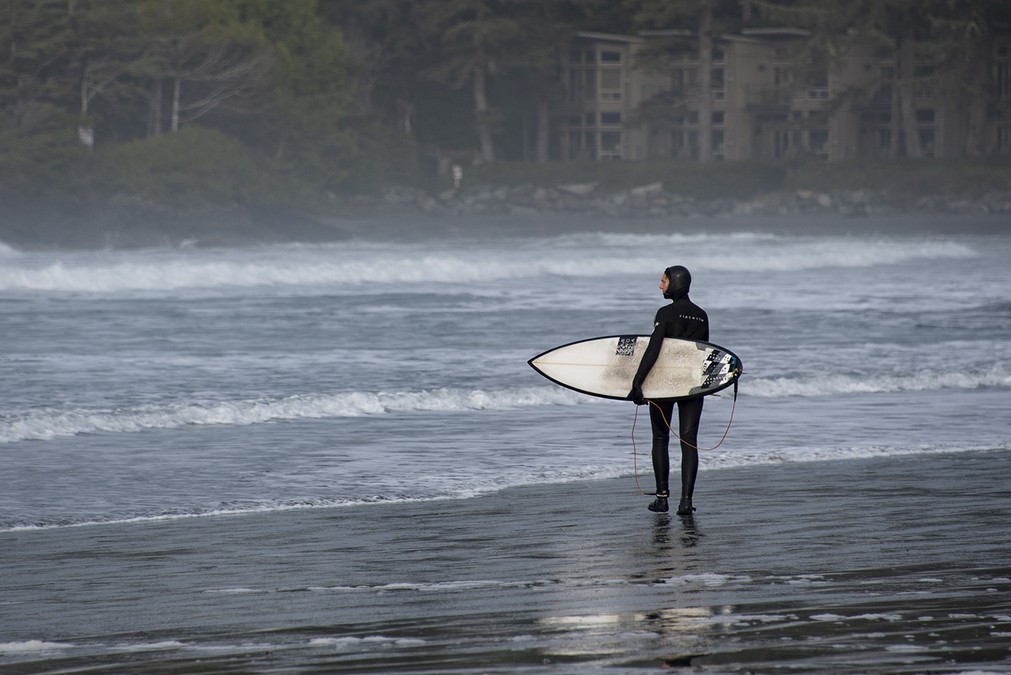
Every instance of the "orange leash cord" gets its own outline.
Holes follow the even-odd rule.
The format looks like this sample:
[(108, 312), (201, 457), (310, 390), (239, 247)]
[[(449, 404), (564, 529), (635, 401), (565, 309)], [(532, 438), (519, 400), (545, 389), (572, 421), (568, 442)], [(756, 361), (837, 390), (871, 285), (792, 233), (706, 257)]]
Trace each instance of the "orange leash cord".
[[(735, 380), (734, 387), (734, 399), (731, 412), (727, 427), (719, 443), (715, 446), (711, 448), (700, 448), (680, 438), (677, 433), (673, 431), (670, 424), (659, 405), (653, 401), (647, 399), (649, 404), (657, 407), (665, 424), (672, 435), (680, 442), (696, 450), (711, 451), (720, 447), (726, 438), (733, 420), (738, 390), (737, 383)], [(649, 496), (655, 495), (655, 493), (647, 493), (642, 490), (638, 482), (637, 469), (637, 454), (634, 435), (639, 406), (637, 405), (632, 427), (633, 465), (636, 486), (641, 494)]]

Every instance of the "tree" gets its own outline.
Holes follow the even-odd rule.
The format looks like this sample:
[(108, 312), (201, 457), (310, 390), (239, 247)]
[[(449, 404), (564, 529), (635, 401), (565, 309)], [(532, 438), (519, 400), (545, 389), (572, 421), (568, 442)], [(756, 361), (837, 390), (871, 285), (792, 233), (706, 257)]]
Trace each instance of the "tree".
[(263, 110), (265, 116), (279, 133), (276, 158), (283, 159), (287, 143), (303, 158), (311, 157), (318, 161), (323, 153), (346, 145), (339, 128), (339, 122), (346, 113), (353, 94), (349, 77), (350, 56), (340, 30), (325, 19), (317, 0), (258, 0), (256, 13), (248, 12), (264, 30), (263, 34), (271, 55), (270, 66), (266, 73), (268, 104)]
[(49, 182), (84, 155), (85, 151), (76, 134), (76, 127), (80, 119), (77, 113), (76, 82), (73, 71), (73, 36), (66, 2), (41, 0), (8, 0), (0, 9), (0, 175), (0, 181), (29, 189)]
[[(985, 131), (989, 109), (994, 109), (998, 102), (995, 98), (991, 65), (995, 27), (1000, 24), (1007, 25), (1011, 22), (1011, 6), (1000, 0), (948, 0), (930, 19), (936, 44), (935, 57), (937, 65), (935, 78), (939, 89), (949, 98), (958, 102), (966, 133), (964, 151), (967, 156), (979, 156), (985, 153)], [(1006, 115), (1011, 111), (999, 111)]]
[(157, 89), (152, 99), (160, 102), (162, 81), (166, 79), (171, 83), (170, 130), (174, 131), (221, 106), (244, 112), (255, 110), (265, 84), (263, 76), (270, 56), (262, 26), (239, 0), (149, 0), (142, 7), (142, 25), (151, 40), (151, 56), (146, 62)]
[(697, 86), (687, 94), (696, 102), (699, 127), (699, 162), (708, 162), (713, 160), (712, 133), (712, 71), (714, 38), (730, 29), (737, 21), (740, 11), (739, 5), (721, 0), (631, 0), (629, 6), (634, 10), (637, 24), (644, 29), (658, 29), (665, 32), (643, 53), (643, 59), (651, 61), (654, 67), (673, 56), (684, 53), (695, 47), (699, 62)]
[(810, 29), (811, 35), (804, 51), (805, 57), (818, 59), (829, 67), (838, 67), (843, 57), (856, 51), (867, 51), (879, 55), (892, 55), (894, 67), (868, 83), (865, 91), (847, 92), (850, 98), (870, 96), (874, 91), (887, 95), (891, 103), (892, 129), (889, 152), (892, 157), (920, 158), (923, 154), (917, 122), (915, 102), (918, 91), (937, 84), (940, 71), (935, 67), (938, 57), (937, 44), (933, 34), (933, 22), (946, 0), (800, 0), (796, 2), (763, 2), (759, 5), (772, 16), (782, 17), (792, 24)]
[(518, 59), (519, 45), (522, 36), (521, 23), (516, 16), (518, 10), (527, 0), (431, 0), (418, 6), (420, 18), (429, 35), (434, 37), (439, 56), (437, 64), (426, 71), (426, 76), (455, 88), (471, 87), (474, 103), (475, 126), (480, 142), (479, 162), (492, 162), (495, 157), (492, 133), (498, 116), (488, 104), (488, 78), (515, 66)]
[(135, 27), (137, 20), (135, 5), (114, 0), (69, 0), (67, 4), (68, 21), (73, 37), (70, 45), (71, 69), (79, 79), (80, 114), (83, 120), (89, 117), (92, 101), (99, 96), (129, 95), (124, 89), (128, 88), (127, 78), (132, 64), (145, 50), (143, 37), (137, 34)]
[(381, 83), (394, 84), (400, 91), (395, 104), (398, 109), (396, 127), (410, 134), (409, 98), (412, 81), (417, 74), (416, 53), (421, 45), (419, 33), (416, 28), (412, 0), (323, 0), (323, 10), (333, 24), (340, 26), (348, 50), (354, 83), (354, 96), (350, 104), (352, 114), (371, 115), (376, 113), (376, 89)]
[(73, 37), (66, 3), (53, 0), (8, 0), (2, 8), (3, 14), (0, 24), (0, 44), (2, 48), (0, 67), (0, 106), (8, 118), (5, 126), (30, 127), (45, 117), (47, 109), (53, 106), (65, 106), (73, 100), (72, 90), (67, 87), (72, 81), (69, 71), (71, 48)]

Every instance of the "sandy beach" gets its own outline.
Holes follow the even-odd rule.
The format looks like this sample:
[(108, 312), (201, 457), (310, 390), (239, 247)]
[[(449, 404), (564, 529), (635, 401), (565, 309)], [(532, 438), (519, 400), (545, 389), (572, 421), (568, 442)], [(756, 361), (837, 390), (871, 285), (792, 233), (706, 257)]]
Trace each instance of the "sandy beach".
[(1011, 510), (1011, 453), (1005, 450), (804, 463), (702, 471), (693, 518), (648, 513), (632, 478), (508, 489), (483, 498), (298, 510), (248, 515), (7, 532), (0, 535), (4, 574), (0, 584), (0, 665), (5, 673), (97, 672), (198, 673), (243, 672), (593, 672), (638, 673), (679, 667), (692, 672), (1011, 672), (1011, 574), (1006, 519)]

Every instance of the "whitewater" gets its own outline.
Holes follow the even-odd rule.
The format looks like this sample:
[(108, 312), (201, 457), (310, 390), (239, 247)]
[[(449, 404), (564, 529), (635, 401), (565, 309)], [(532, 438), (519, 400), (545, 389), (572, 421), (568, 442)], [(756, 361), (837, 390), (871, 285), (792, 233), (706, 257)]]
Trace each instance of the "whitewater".
[[(710, 313), (712, 341), (738, 353), (746, 363), (731, 429), (723, 446), (702, 456), (702, 472), (786, 462), (822, 462), (864, 457), (1011, 449), (1011, 235), (676, 233), (664, 234), (592, 233), (535, 237), (457, 237), (408, 242), (353, 241), (323, 245), (284, 245), (228, 249), (156, 249), (129, 251), (22, 251), (0, 244), (0, 467), (10, 487), (0, 497), (0, 530), (60, 527), (396, 501), (474, 498), (512, 486), (594, 480), (648, 474), (648, 421), (632, 404), (595, 399), (548, 383), (525, 364), (529, 357), (560, 344), (601, 335), (648, 333), (660, 303), (659, 275), (666, 266), (684, 263), (693, 273), (692, 299)], [(730, 419), (733, 396), (707, 399), (700, 442), (715, 446)]]

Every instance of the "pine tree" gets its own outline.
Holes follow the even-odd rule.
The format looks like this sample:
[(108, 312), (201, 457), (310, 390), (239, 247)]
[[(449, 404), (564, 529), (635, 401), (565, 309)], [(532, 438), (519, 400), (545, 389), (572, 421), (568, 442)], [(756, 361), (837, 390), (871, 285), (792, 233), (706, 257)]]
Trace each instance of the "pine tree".
[(500, 115), (488, 103), (489, 78), (516, 67), (521, 58), (522, 22), (517, 15), (534, 0), (428, 0), (418, 6), (420, 21), (431, 38), (438, 57), (437, 64), (426, 70), (425, 75), (454, 88), (469, 86), (473, 95), (475, 124), (480, 146), (479, 162), (490, 162), (495, 159), (493, 131)]
[(737, 23), (741, 10), (738, 3), (719, 0), (630, 0), (629, 5), (635, 12), (636, 21), (641, 28), (669, 31), (667, 36), (654, 41), (642, 56), (656, 63), (666, 57), (682, 54), (694, 47), (699, 58), (697, 88), (687, 93), (695, 102), (698, 115), (699, 133), (699, 162), (708, 162), (713, 160), (712, 131), (712, 94), (711, 89), (714, 39)]

